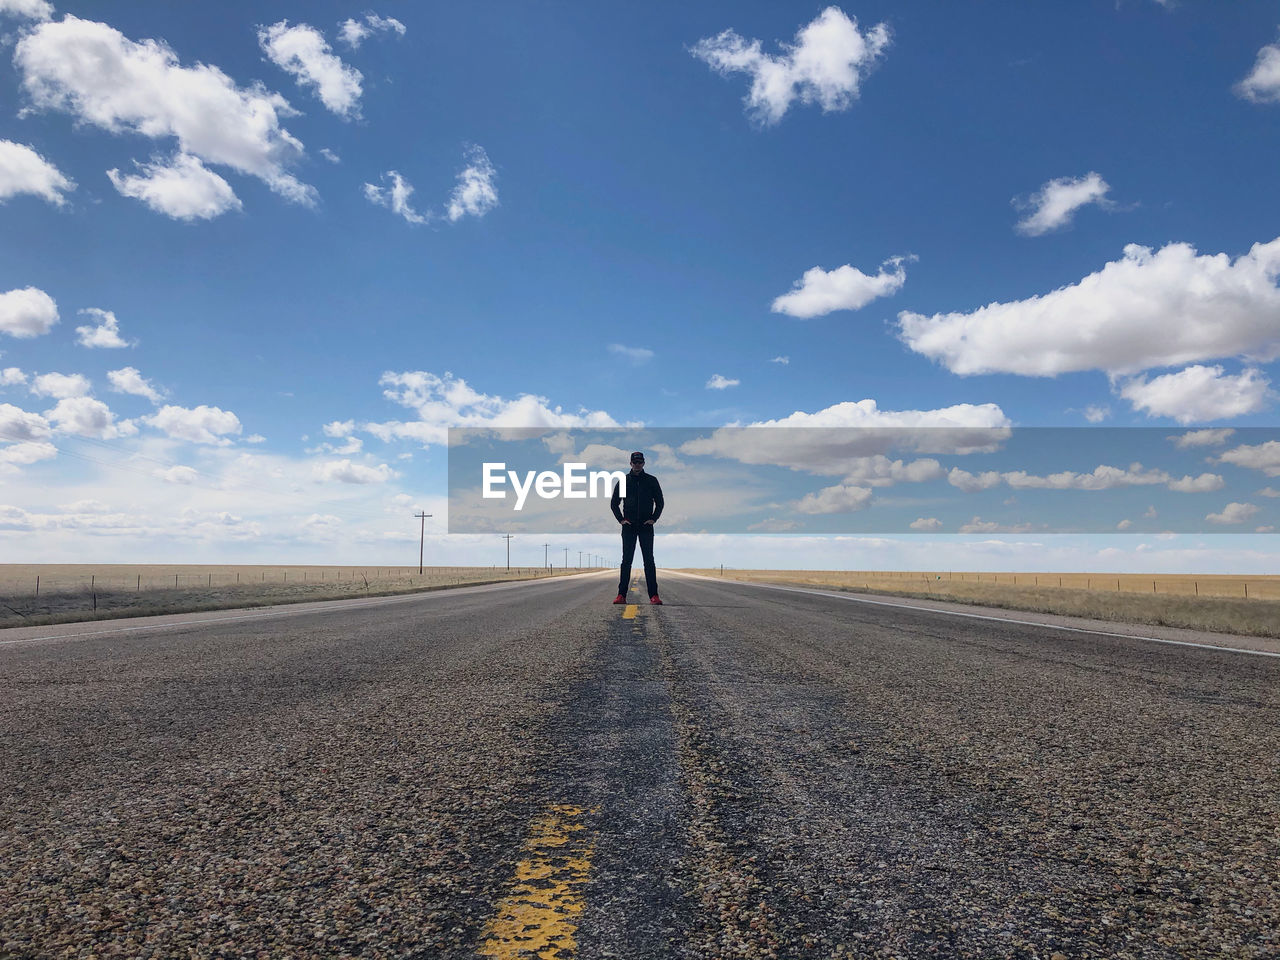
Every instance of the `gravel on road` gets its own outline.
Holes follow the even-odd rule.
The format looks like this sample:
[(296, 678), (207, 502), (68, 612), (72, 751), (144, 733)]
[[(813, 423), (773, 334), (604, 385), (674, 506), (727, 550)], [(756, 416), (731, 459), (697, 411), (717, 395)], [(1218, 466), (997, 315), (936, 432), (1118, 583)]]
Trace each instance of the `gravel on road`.
[(310, 608), (277, 618), (185, 623), (0, 647), (0, 957), (781, 957), (1258, 958), (1280, 956), (1280, 660), (852, 604), (835, 599), (668, 576), (661, 609), (645, 605), (625, 620), (604, 576), (437, 593), (368, 606)]

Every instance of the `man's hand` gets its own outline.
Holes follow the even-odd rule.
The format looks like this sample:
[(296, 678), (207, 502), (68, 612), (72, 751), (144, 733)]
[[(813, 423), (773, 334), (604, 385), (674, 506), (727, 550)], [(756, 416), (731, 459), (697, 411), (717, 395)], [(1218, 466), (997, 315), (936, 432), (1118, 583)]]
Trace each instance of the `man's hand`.
[(621, 525), (630, 525), (630, 521), (629, 520), (624, 518), (621, 522)]
[(645, 523), (647, 525), (654, 525), (655, 521), (651, 519), (650, 520), (646, 520)]

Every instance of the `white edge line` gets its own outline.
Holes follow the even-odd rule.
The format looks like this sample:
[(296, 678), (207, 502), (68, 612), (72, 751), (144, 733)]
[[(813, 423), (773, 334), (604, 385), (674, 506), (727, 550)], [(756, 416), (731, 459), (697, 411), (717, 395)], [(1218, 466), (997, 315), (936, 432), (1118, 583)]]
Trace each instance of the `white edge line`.
[(761, 588), (826, 597), (850, 602), (899, 608), (941, 615), (1040, 627), (1047, 629), (1132, 640), (1267, 657), (1280, 657), (1280, 652), (1258, 650), (1103, 631), (1034, 621), (946, 610), (903, 603), (868, 599), (828, 591), (735, 579), (729, 580), (678, 571), (671, 571), (674, 575), (689, 577), (717, 583), (734, 583)]
[[(185, 627), (191, 625), (240, 621), (333, 612), (421, 599), (468, 589), (468, 585), (463, 584), (441, 590), (427, 590), (414, 593), (352, 601), (346, 598), (310, 601), (285, 607), (299, 607), (317, 604), (306, 609), (288, 609), (235, 616), (216, 616), (199, 619), (173, 621), (161, 624), (152, 624), (67, 634), (0, 640), (0, 645), (13, 645), (55, 640), (73, 639)], [(571, 574), (554, 577), (473, 585), (471, 589), (490, 587), (518, 587), (538, 583), (548, 583), (588, 576), (592, 574)]]

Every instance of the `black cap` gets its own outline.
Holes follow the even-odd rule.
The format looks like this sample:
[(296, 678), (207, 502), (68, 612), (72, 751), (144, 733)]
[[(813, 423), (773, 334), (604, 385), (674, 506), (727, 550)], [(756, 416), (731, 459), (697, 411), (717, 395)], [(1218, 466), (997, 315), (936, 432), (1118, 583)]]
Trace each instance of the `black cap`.
[(631, 462), (644, 462), (645, 460), (644, 454), (640, 451), (635, 451), (631, 453), (630, 458)]

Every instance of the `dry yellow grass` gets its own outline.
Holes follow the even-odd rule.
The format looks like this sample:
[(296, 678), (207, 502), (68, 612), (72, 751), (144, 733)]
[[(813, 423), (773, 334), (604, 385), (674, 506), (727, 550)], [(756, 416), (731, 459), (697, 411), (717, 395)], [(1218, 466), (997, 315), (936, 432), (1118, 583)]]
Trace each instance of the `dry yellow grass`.
[[(452, 586), (547, 576), (552, 572), (539, 568), (470, 567), (425, 567), (420, 576), (417, 567), (364, 565), (348, 566), (31, 564), (0, 564), (0, 627), (277, 604), (361, 596), (373, 596), (439, 589)], [(554, 570), (554, 575), (576, 571)]]
[[(923, 597), (979, 605), (1131, 623), (1144, 623), (1255, 636), (1280, 636), (1280, 576), (1243, 577), (1208, 575), (1061, 574), (1055, 573), (958, 573), (934, 571), (827, 571), (725, 570), (722, 575), (727, 578), (904, 596)], [(688, 571), (720, 577), (720, 568)]]

